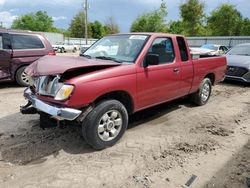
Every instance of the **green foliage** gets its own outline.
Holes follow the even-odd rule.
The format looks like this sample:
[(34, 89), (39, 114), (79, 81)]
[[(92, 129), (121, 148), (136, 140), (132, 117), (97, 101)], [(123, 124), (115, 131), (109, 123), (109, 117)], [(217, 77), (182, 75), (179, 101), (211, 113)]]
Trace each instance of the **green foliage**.
[(243, 36), (250, 36), (250, 20), (247, 18), (243, 19), (242, 21), (240, 34)]
[[(69, 30), (70, 34), (71, 37), (82, 38), (86, 37), (85, 36), (85, 12), (83, 11), (81, 11), (77, 13), (72, 20), (70, 24)], [(88, 36), (91, 37), (91, 27), (92, 26), (88, 25)]]
[(90, 23), (90, 25), (92, 33), (92, 37), (97, 39), (102, 38), (105, 34), (104, 26), (98, 21), (94, 21), (96, 22)]
[(204, 4), (198, 0), (187, 0), (186, 3), (182, 4), (180, 7), (180, 12), (183, 23), (184, 34), (188, 35), (189, 36), (193, 36), (202, 35), (204, 31), (203, 25), (202, 24), (204, 16)]
[[(98, 21), (93, 22), (88, 24), (88, 37), (96, 38), (98, 39), (102, 37), (107, 34), (112, 34), (119, 33), (119, 27), (114, 20), (114, 18), (113, 17), (109, 17), (105, 25), (103, 25)], [(72, 37), (81, 38), (85, 37), (85, 13), (84, 11), (80, 11), (72, 20), (69, 28), (70, 36)]]
[(184, 29), (183, 22), (181, 21), (171, 21), (169, 25), (169, 33), (176, 34), (182, 34), (184, 33)]
[(34, 14), (35, 13), (29, 13), (25, 15), (21, 16), (14, 20), (13, 25), (12, 23), (12, 28), (15, 29), (30, 30), (34, 31), (51, 32), (57, 31), (55, 27), (53, 25), (53, 21), (52, 17), (48, 16), (47, 12), (43, 11), (39, 11)]
[(165, 18), (167, 15), (167, 9), (165, 1), (162, 0), (161, 7), (158, 9), (154, 11), (146, 13), (137, 17), (135, 21), (133, 22), (130, 30), (132, 31), (130, 32), (166, 32), (167, 30), (167, 26), (165, 22)]
[(106, 22), (103, 28), (104, 28), (104, 31), (105, 35), (111, 34), (115, 34), (120, 32), (119, 26), (118, 25), (115, 21), (113, 17), (109, 17)]
[(209, 31), (210, 29), (212, 35), (217, 36), (225, 36), (240, 35), (241, 29), (242, 18), (241, 14), (233, 5), (229, 4), (225, 3), (227, 4), (222, 4), (221, 6), (214, 10), (208, 18), (208, 23)]

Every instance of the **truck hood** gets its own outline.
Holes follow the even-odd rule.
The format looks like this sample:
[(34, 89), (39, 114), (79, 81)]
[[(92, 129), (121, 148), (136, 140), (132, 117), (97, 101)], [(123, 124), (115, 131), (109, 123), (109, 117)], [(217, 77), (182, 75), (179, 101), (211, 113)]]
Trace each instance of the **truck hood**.
[(249, 69), (250, 67), (250, 56), (234, 55), (226, 55), (228, 64), (230, 66), (235, 66), (247, 68)]
[(88, 68), (92, 67), (107, 68), (122, 65), (120, 64), (112, 61), (95, 59), (89, 59), (82, 57), (78, 57), (48, 56), (44, 56), (27, 67), (25, 71), (29, 76), (37, 76), (54, 75), (61, 74), (81, 68)]

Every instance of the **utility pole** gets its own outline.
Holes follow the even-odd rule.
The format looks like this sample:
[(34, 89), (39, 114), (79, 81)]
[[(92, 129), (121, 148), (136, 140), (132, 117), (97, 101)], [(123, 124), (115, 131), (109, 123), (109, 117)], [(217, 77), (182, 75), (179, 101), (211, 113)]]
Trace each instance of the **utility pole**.
[(88, 4), (88, 0), (85, 0), (84, 8), (85, 12), (85, 34), (86, 46), (88, 43), (88, 6), (89, 8)]

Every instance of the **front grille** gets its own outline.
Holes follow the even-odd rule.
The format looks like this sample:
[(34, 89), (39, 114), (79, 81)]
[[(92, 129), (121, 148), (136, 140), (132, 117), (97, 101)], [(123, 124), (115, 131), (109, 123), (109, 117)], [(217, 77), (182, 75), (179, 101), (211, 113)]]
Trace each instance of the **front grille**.
[(228, 66), (227, 68), (227, 72), (226, 75), (231, 76), (243, 77), (244, 75), (245, 74), (249, 71), (245, 68), (232, 66)]

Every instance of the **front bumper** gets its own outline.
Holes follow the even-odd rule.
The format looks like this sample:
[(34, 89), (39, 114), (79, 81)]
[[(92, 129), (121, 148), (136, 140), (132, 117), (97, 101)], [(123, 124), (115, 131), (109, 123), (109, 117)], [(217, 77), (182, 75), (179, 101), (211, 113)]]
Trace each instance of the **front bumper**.
[(82, 112), (83, 111), (75, 109), (69, 108), (59, 107), (48, 104), (38, 99), (37, 98), (31, 91), (30, 88), (26, 88), (24, 92), (24, 97), (28, 100), (32, 107), (30, 107), (30, 105), (22, 107), (21, 106), (21, 111), (22, 113), (29, 108), (34, 108), (38, 111), (44, 112), (50, 115), (54, 118), (58, 120), (67, 120), (72, 121), (79, 117)]
[(226, 74), (225, 79), (229, 80), (233, 80), (243, 82), (250, 83), (250, 78), (249, 80), (243, 77), (231, 76), (227, 75)]

